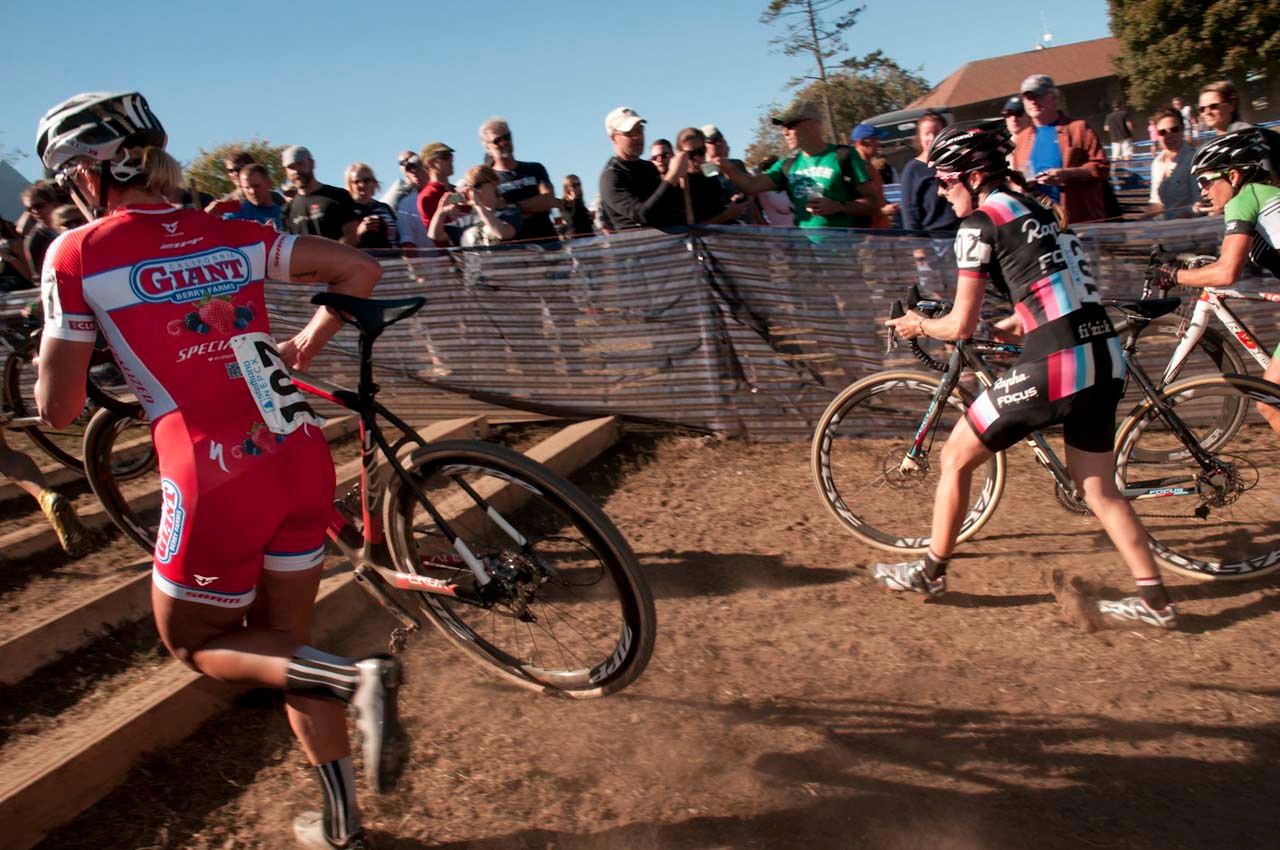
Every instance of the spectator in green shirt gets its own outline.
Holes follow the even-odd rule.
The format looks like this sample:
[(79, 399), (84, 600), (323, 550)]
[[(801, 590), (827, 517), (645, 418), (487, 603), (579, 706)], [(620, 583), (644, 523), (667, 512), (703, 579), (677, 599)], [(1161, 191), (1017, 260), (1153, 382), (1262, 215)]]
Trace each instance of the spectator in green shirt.
[(816, 104), (802, 99), (782, 113), (772, 117), (772, 123), (781, 128), (791, 154), (773, 165), (764, 175), (749, 175), (726, 160), (721, 166), (722, 172), (739, 191), (749, 194), (778, 190), (787, 191), (793, 202), (797, 227), (805, 228), (842, 227), (869, 227), (877, 205), (869, 173), (861, 156), (850, 146), (831, 144), (824, 139), (820, 112)]

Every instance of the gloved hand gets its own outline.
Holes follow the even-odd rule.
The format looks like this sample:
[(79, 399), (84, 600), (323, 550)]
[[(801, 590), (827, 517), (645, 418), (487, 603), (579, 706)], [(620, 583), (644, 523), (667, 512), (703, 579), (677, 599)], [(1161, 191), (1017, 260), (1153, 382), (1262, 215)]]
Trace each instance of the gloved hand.
[(1177, 285), (1176, 274), (1182, 267), (1180, 263), (1172, 262), (1159, 264), (1152, 272), (1151, 286), (1163, 297), (1173, 287)]

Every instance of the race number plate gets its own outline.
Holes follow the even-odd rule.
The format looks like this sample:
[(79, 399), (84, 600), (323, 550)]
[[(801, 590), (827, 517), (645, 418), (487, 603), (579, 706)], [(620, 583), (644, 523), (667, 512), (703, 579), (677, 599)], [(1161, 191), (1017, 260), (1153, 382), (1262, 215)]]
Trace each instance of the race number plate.
[(325, 421), (315, 414), (300, 391), (292, 381), (288, 370), (276, 349), (273, 341), (266, 333), (254, 332), (231, 337), (230, 342), (237, 359), (242, 377), (249, 389), (263, 417), (263, 421), (272, 433), (287, 435), (307, 423), (320, 427)]

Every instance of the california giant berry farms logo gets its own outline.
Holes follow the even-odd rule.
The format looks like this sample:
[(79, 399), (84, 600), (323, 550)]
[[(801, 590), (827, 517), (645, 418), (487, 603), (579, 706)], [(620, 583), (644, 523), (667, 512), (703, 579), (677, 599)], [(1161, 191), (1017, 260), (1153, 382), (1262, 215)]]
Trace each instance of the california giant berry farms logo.
[(161, 480), (161, 493), (162, 503), (160, 520), (155, 549), (155, 558), (158, 563), (166, 564), (170, 562), (180, 549), (185, 522), (185, 511), (180, 490), (172, 480), (166, 478)]
[(146, 262), (133, 268), (129, 284), (133, 292), (144, 301), (183, 303), (233, 293), (250, 282), (250, 264), (246, 254), (234, 248), (221, 248), (190, 256)]

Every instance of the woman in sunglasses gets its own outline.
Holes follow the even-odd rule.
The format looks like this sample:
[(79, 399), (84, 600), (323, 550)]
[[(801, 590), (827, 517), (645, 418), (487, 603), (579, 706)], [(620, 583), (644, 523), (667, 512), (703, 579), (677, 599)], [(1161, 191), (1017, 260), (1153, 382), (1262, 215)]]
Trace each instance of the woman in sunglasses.
[[(1225, 232), (1217, 261), (1198, 268), (1184, 268), (1177, 262), (1164, 264), (1156, 271), (1155, 284), (1165, 290), (1174, 285), (1197, 287), (1228, 287), (1238, 281), (1248, 259), (1280, 278), (1280, 181), (1277, 177), (1276, 165), (1280, 155), (1280, 134), (1256, 126), (1222, 135), (1204, 144), (1192, 160), (1191, 171), (1201, 194), (1215, 213), (1221, 212), (1224, 218)], [(1280, 381), (1280, 351), (1279, 347), (1263, 377), (1272, 382)], [(1280, 433), (1280, 413), (1264, 406), (1258, 408), (1276, 431)]]
[(1239, 95), (1234, 85), (1227, 81), (1218, 81), (1205, 86), (1201, 91), (1199, 97), (1199, 113), (1201, 122), (1219, 136), (1254, 126), (1239, 119)]
[(1123, 390), (1124, 367), (1119, 346), (1078, 239), (1039, 201), (1015, 188), (1006, 159), (1014, 145), (1002, 120), (948, 127), (937, 135), (927, 155), (943, 195), (961, 220), (954, 247), (959, 273), (954, 306), (948, 315), (928, 319), (913, 310), (886, 323), (904, 338), (926, 336), (948, 341), (971, 336), (978, 322), (985, 288), (990, 284), (1010, 298), (1022, 336), (1023, 354), (1001, 378), (970, 405), (944, 445), (929, 548), (923, 559), (907, 563), (876, 565), (873, 575), (885, 588), (936, 597), (946, 591), (946, 571), (968, 498), (973, 470), (1033, 431), (1061, 423), (1070, 474), (1137, 581), (1138, 594), (1119, 601), (1098, 603), (1097, 611), (1105, 618), (1169, 629), (1176, 625), (1176, 613), (1146, 542), (1147, 533), (1115, 484), (1112, 448), (1117, 404)]

